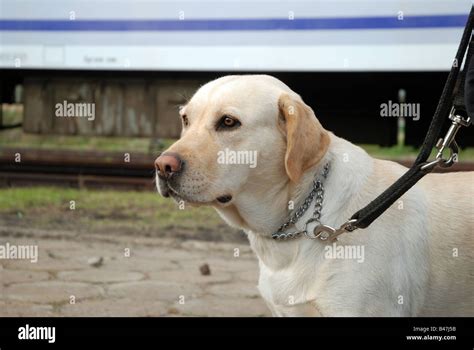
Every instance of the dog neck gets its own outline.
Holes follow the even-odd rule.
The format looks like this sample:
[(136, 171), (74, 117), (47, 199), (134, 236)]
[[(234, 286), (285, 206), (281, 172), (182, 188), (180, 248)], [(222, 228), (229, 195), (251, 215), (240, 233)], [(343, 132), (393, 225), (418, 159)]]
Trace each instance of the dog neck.
[[(253, 200), (244, 200), (245, 205), (235, 204), (223, 210), (217, 210), (225, 220), (232, 225), (244, 230), (247, 234), (251, 245), (263, 264), (272, 269), (282, 269), (292, 263), (298, 255), (307, 254), (318, 255), (318, 250), (324, 250), (325, 243), (303, 237), (286, 241), (276, 241), (271, 238), (271, 234), (277, 230), (282, 223), (286, 221), (291, 212), (288, 205), (291, 200), (294, 204), (294, 208), (298, 208), (311, 190), (313, 181), (316, 174), (321, 174), (326, 163), (330, 162), (331, 166), (328, 177), (324, 181), (325, 192), (320, 221), (324, 224), (332, 226), (337, 226), (343, 223), (353, 213), (349, 210), (354, 210), (350, 205), (354, 197), (358, 197), (358, 189), (363, 185), (362, 181), (368, 177), (371, 171), (372, 159), (361, 149), (330, 133), (331, 141), (328, 150), (319, 163), (306, 171), (297, 185), (288, 180), (276, 187), (253, 189), (247, 195), (254, 195)], [(310, 207), (299, 220), (304, 223), (313, 216), (314, 200)], [(350, 175), (354, 172), (358, 172), (357, 178)], [(288, 227), (289, 232), (297, 229), (294, 227)], [(253, 207), (248, 203), (255, 203)], [(259, 197), (254, 197), (257, 192)]]

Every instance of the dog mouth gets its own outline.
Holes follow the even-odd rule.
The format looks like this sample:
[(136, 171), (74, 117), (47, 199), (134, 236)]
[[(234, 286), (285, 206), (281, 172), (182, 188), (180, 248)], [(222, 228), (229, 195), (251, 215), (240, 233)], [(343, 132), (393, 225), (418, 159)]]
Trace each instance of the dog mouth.
[(176, 200), (179, 201), (183, 200), (190, 201), (181, 194), (176, 190), (167, 182), (165, 184), (165, 191), (162, 192), (163, 196), (168, 198), (171, 197)]
[(178, 203), (182, 201), (192, 204), (206, 204), (209, 202), (201, 201), (197, 200), (190, 197), (181, 193), (177, 190), (173, 188), (171, 184), (167, 181), (165, 180), (161, 180), (159, 186), (161, 195), (166, 198), (172, 198)]
[(216, 202), (222, 205), (227, 204), (231, 202), (233, 198), (233, 196), (229, 194), (222, 195), (217, 197), (213, 200), (204, 201), (191, 198), (181, 193), (172, 186), (169, 182), (164, 179), (159, 178), (159, 191), (162, 196), (166, 198), (173, 198), (176, 202), (184, 201), (193, 204), (211, 204), (212, 202)]
[(207, 204), (218, 203), (222, 205), (227, 205), (232, 201), (233, 197), (231, 194), (225, 194), (215, 197), (211, 200), (199, 200), (192, 198), (173, 187), (172, 181), (168, 181), (171, 179), (166, 179), (157, 174), (156, 178), (159, 192), (163, 197), (168, 198), (173, 198), (176, 202), (184, 201), (193, 204)]
[(156, 176), (156, 182), (158, 191), (163, 197), (168, 198), (172, 197), (173, 198), (180, 197), (179, 193), (171, 187), (169, 181), (161, 176), (157, 173)]

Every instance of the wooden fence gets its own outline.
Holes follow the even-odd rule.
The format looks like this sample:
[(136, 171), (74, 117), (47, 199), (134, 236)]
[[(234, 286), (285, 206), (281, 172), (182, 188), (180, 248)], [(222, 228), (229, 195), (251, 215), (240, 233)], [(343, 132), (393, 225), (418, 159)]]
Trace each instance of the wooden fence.
[[(178, 114), (178, 107), (183, 104), (189, 99), (199, 86), (199, 81), (179, 80), (155, 80), (137, 79), (124, 81), (120, 80), (57, 78), (59, 79), (27, 79), (24, 84), (25, 108), (23, 127), (24, 131), (30, 133), (70, 135), (109, 136), (121, 136), (175, 138), (180, 137), (181, 123)], [(57, 116), (58, 104), (64, 103), (77, 105), (88, 104), (93, 107), (94, 117), (65, 117)]]

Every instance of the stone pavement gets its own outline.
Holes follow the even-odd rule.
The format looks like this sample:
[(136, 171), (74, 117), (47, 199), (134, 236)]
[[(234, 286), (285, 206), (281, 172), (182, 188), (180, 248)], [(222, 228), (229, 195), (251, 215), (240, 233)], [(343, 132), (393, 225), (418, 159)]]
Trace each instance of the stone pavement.
[(271, 316), (256, 287), (258, 276), (257, 261), (247, 244), (235, 243), (223, 243), (177, 240), (162, 238), (143, 238), (93, 234), (79, 235), (72, 232), (45, 231), (30, 229), (0, 227), (0, 245), (38, 245), (39, 260), (35, 263), (25, 260), (0, 259), (0, 316)]

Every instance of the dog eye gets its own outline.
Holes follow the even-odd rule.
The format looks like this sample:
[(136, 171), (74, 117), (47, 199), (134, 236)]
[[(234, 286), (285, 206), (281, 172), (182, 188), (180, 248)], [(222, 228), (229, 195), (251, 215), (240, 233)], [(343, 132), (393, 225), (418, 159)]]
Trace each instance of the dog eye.
[(217, 125), (216, 130), (225, 129), (232, 129), (237, 127), (241, 125), (240, 121), (228, 115), (223, 115), (225, 116), (222, 116)]
[(182, 119), (184, 126), (188, 126), (189, 125), (189, 121), (188, 120), (187, 115), (182, 115)]

